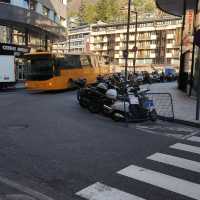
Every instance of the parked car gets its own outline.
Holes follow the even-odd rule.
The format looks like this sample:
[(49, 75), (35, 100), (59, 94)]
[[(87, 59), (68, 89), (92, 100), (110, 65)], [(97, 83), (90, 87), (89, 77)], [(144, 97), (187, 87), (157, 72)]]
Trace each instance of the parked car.
[(166, 82), (167, 81), (173, 81), (177, 79), (177, 75), (175, 69), (174, 68), (170, 66), (166, 66), (164, 69), (164, 74)]

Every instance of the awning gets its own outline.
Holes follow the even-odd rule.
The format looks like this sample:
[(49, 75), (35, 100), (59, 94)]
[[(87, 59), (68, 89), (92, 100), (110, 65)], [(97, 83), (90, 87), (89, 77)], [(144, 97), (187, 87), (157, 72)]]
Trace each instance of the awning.
[(184, 11), (184, 1), (185, 1), (185, 5), (187, 9), (195, 9), (197, 0), (159, 0), (155, 0), (158, 8), (164, 11), (165, 12), (166, 12), (173, 15), (179, 16), (183, 15)]

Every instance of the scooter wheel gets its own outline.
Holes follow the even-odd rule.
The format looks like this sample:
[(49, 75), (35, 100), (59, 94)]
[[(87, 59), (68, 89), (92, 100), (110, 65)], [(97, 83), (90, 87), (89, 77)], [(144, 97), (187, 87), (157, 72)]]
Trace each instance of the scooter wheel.
[(77, 100), (80, 101), (80, 90), (78, 90), (77, 93)]
[(101, 108), (99, 104), (97, 103), (90, 103), (89, 107), (88, 105), (88, 110), (92, 113), (99, 113), (101, 110)]
[(86, 108), (88, 107), (86, 103), (85, 102), (80, 100), (79, 103), (81, 107)]
[(156, 121), (158, 117), (157, 114), (156, 110), (154, 108), (150, 113), (150, 120), (152, 121)]
[(112, 120), (116, 122), (119, 122), (124, 120), (125, 118), (123, 113), (115, 112), (113, 112), (111, 116)]

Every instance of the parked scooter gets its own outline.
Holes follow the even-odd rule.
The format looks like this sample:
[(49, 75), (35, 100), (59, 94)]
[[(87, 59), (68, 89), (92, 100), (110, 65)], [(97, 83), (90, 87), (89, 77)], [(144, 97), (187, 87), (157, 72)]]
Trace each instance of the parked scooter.
[(121, 99), (116, 100), (112, 106), (111, 104), (110, 110), (111, 114), (111, 118), (116, 121), (126, 120), (131, 121), (135, 121), (133, 122), (148, 120), (156, 121), (157, 119), (157, 115), (153, 101), (148, 98), (147, 94), (148, 90), (139, 91), (134, 89), (132, 91), (128, 92), (126, 98), (125, 96), (125, 100), (121, 98)]
[(78, 92), (78, 100), (80, 105), (85, 108), (88, 108), (89, 111), (93, 113), (99, 113), (101, 112), (112, 118), (113, 120), (118, 121), (127, 119), (129, 121), (138, 121), (149, 120), (155, 121), (157, 118), (157, 114), (152, 100), (149, 99), (147, 95), (148, 90), (144, 90), (140, 91), (139, 87), (137, 85), (128, 87), (126, 92), (126, 96), (121, 95), (122, 91), (122, 88), (119, 88), (111, 83), (103, 81), (103, 83), (99, 83), (95, 88), (94, 86), (90, 87), (80, 88)]

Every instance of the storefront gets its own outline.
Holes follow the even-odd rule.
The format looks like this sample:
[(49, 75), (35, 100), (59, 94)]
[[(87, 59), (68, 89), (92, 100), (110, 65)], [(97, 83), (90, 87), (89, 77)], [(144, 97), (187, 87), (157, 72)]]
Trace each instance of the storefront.
[(198, 0), (176, 0), (178, 1), (170, 0), (156, 0), (157, 6), (165, 12), (175, 15), (180, 16), (182, 16), (183, 20), (182, 32), (181, 47), (180, 51), (181, 51), (180, 63), (179, 80), (179, 89), (180, 89), (186, 92), (190, 95), (196, 93), (197, 87), (199, 67), (199, 63), (200, 58), (199, 47), (196, 46), (194, 42), (194, 36), (198, 29), (200, 29), (200, 1)]
[(0, 43), (0, 55), (14, 55), (15, 57), (15, 61), (16, 75), (16, 79), (17, 81), (21, 81), (25, 79), (26, 75), (26, 72), (25, 61), (23, 57), (23, 55), (30, 52), (30, 48), (23, 45), (16, 45), (5, 43)]

